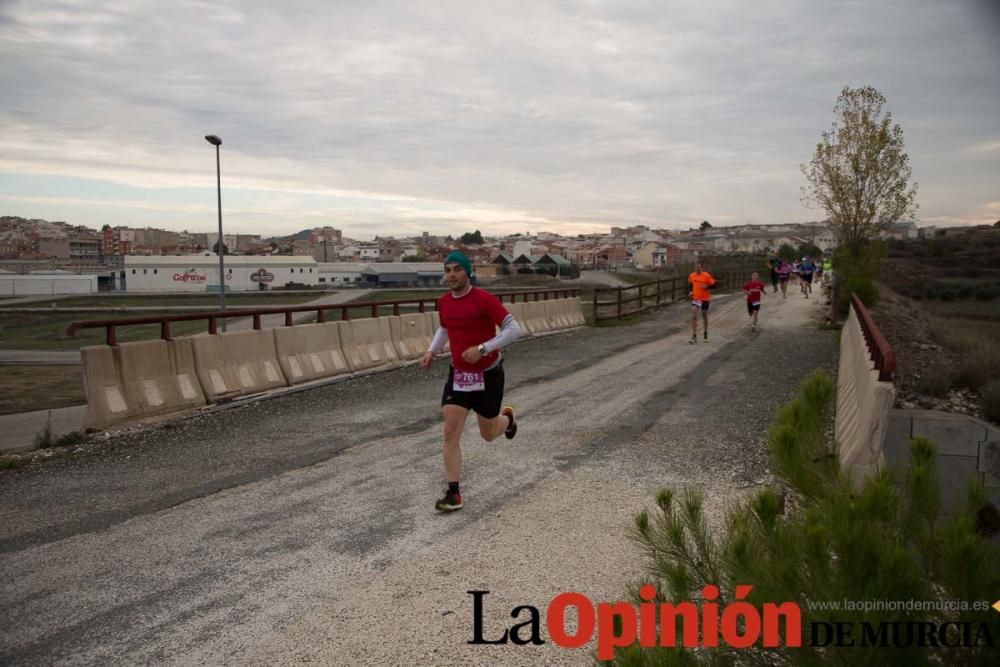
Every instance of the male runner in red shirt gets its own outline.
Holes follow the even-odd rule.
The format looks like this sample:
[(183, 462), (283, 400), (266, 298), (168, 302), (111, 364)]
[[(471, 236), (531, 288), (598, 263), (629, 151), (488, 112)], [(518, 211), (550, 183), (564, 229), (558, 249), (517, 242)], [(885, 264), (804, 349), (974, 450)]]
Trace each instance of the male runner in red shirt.
[(759, 279), (757, 272), (753, 272), (751, 276), (751, 280), (745, 283), (743, 287), (745, 293), (747, 297), (747, 304), (748, 316), (752, 316), (752, 321), (751, 332), (755, 332), (758, 315), (760, 309), (762, 297), (765, 291), (765, 285)]
[[(435, 504), (437, 511), (448, 512), (464, 507), (459, 486), (461, 463), (460, 437), (470, 410), (476, 412), (481, 436), (489, 443), (503, 434), (510, 440), (518, 431), (513, 407), (505, 405), (501, 411), (504, 383), (503, 358), (499, 351), (521, 335), (520, 327), (498, 298), (486, 291), (470, 285), (471, 263), (465, 255), (456, 251), (445, 258), (445, 275), (450, 291), (439, 298), (437, 305), (441, 324), (421, 362), (423, 369), (430, 366), (436, 353), (441, 351), (446, 341), (450, 344), (451, 366), (442, 397), (442, 409), (445, 422), (443, 456), (448, 488), (444, 497)], [(500, 333), (496, 335), (496, 327), (500, 327)]]

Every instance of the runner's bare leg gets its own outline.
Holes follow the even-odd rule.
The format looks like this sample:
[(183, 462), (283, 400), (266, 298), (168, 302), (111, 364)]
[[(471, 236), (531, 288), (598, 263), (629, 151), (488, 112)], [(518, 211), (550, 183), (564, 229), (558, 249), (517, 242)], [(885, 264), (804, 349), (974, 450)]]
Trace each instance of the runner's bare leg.
[(448, 404), (442, 407), (444, 419), (444, 435), (443, 458), (448, 482), (460, 482), (461, 458), (460, 438), (470, 411), (460, 406)]
[(485, 441), (490, 442), (504, 434), (510, 423), (507, 417), (502, 414), (492, 418), (486, 418), (477, 414), (479, 428), (481, 436)]

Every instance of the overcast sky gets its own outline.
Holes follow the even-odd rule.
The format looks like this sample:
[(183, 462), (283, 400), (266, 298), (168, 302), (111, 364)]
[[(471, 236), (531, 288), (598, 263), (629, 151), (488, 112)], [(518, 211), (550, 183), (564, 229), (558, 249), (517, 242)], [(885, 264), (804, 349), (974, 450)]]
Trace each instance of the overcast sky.
[(802, 205), (800, 163), (808, 162), (843, 86), (873, 85), (881, 91), (904, 136), (918, 188), (919, 222), (937, 225), (994, 222), (1000, 217), (1000, 6), (996, 0), (759, 1), (638, 2), (626, 0), (495, 2), (327, 1), (0, 0), (0, 213), (98, 226), (108, 224), (209, 231), (216, 226), (215, 151), (202, 136), (221, 135), (223, 217), (227, 231), (273, 235), (329, 224), (356, 238), (430, 233), (591, 232), (634, 223), (673, 229), (706, 220), (718, 225), (822, 220), (823, 214)]

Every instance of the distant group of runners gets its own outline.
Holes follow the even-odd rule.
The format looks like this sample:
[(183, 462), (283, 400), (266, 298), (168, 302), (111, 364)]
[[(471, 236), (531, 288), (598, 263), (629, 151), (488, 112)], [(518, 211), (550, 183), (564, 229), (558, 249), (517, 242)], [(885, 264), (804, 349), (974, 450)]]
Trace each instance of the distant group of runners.
[[(800, 260), (790, 261), (776, 257), (767, 261), (770, 269), (773, 293), (781, 292), (783, 298), (787, 298), (788, 283), (793, 279), (797, 282), (804, 297), (808, 299), (812, 293), (812, 282), (820, 279), (824, 272), (829, 273), (833, 267), (829, 258), (824, 258), (821, 264), (817, 264), (809, 255)], [(711, 290), (715, 285), (715, 279), (705, 270), (703, 262), (696, 262), (695, 270), (688, 275), (689, 295), (692, 307), (692, 316), (691, 320), (692, 334), (689, 342), (693, 344), (698, 342), (697, 329), (700, 312), (703, 325), (703, 340), (708, 342), (708, 314), (711, 298)], [(756, 331), (759, 312), (766, 289), (757, 272), (753, 272), (750, 280), (743, 285), (748, 315), (751, 319), (751, 333)]]
[(776, 257), (769, 260), (768, 265), (770, 269), (773, 289), (773, 293), (777, 293), (780, 289), (783, 298), (787, 297), (788, 284), (793, 278), (798, 284), (801, 292), (807, 299), (812, 293), (813, 281), (821, 279), (823, 273), (833, 267), (828, 257), (824, 259), (821, 264), (817, 264), (812, 257), (806, 256), (799, 260), (790, 261)]

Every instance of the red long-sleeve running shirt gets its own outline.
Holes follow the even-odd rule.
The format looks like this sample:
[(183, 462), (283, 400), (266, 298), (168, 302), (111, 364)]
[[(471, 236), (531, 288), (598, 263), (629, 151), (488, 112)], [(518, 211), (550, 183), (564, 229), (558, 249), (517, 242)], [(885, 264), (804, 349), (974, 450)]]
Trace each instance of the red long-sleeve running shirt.
[(490, 352), (473, 366), (464, 361), (462, 354), (466, 349), (479, 345), (494, 338), (496, 333), (496, 328), (502, 325), (509, 312), (497, 297), (477, 287), (472, 287), (469, 292), (460, 297), (456, 297), (450, 292), (441, 296), (437, 303), (441, 327), (447, 330), (452, 365), (455, 369), (467, 372), (482, 371), (492, 366), (499, 358), (499, 351)]

